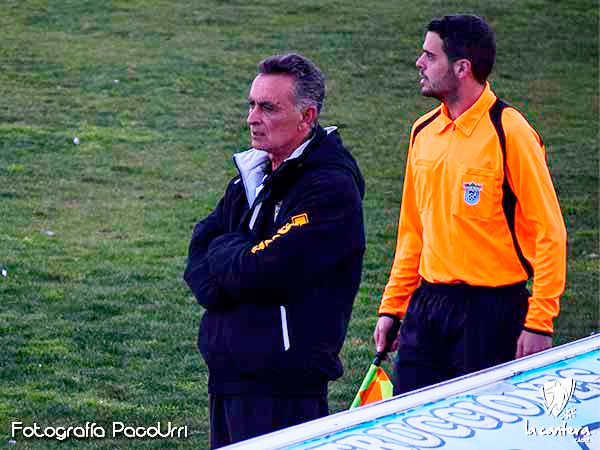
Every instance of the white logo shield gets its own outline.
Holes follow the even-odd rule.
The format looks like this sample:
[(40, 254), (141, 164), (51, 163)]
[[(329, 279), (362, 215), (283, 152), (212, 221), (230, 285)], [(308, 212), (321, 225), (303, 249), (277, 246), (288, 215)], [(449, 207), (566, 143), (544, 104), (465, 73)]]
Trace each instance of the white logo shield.
[(547, 414), (557, 417), (559, 416), (572, 396), (575, 388), (575, 380), (572, 378), (564, 378), (545, 383), (542, 388)]

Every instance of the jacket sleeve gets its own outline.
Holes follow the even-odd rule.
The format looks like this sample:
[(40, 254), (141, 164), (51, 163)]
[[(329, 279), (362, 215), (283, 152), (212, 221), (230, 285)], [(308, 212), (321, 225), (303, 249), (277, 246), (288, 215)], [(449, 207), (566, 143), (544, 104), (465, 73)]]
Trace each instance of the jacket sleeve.
[(545, 150), (539, 136), (519, 112), (511, 108), (507, 108), (502, 115), (503, 126), (506, 131), (508, 178), (509, 183), (517, 198), (515, 225), (516, 236), (525, 256), (532, 265), (534, 274), (529, 307), (524, 327), (531, 331), (551, 334), (553, 330), (553, 320), (559, 313), (559, 298), (564, 290), (566, 277), (566, 231), (561, 211), (545, 158)]
[(278, 297), (272, 293), (276, 291), (281, 299), (288, 299), (286, 293), (308, 286), (312, 283), (323, 283), (323, 277), (331, 277), (328, 282), (349, 283), (353, 280), (336, 280), (335, 266), (347, 256), (356, 251), (364, 252), (365, 242), (360, 194), (351, 176), (343, 172), (334, 173), (319, 171), (304, 179), (295, 191), (300, 192), (295, 205), (287, 206), (283, 224), (274, 235), (260, 242), (253, 241), (250, 233), (228, 233), (217, 238), (209, 245), (208, 256), (211, 275), (217, 278), (219, 286), (232, 297), (241, 302), (259, 303)]
[(419, 284), (420, 278), (418, 272), (422, 248), (422, 225), (415, 196), (411, 158), (411, 144), (408, 151), (404, 180), (395, 254), (389, 278), (384, 290), (378, 311), (379, 316), (385, 314), (402, 318), (407, 309), (410, 296)]
[(215, 210), (207, 217), (198, 223), (195, 226), (189, 246), (187, 264), (184, 274), (184, 279), (194, 294), (199, 304), (207, 308), (215, 306), (219, 303), (220, 298), (219, 293), (219, 289), (214, 277), (210, 274), (208, 265), (207, 252), (209, 244), (218, 236), (223, 234), (222, 218), (223, 202), (223, 198)]

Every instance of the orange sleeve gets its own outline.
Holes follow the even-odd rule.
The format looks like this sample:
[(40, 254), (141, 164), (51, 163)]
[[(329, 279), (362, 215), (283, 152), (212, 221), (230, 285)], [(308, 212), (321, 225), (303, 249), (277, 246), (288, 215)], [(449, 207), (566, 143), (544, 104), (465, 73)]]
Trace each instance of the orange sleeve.
[(411, 145), (409, 145), (404, 179), (402, 199), (394, 260), (388, 282), (385, 287), (380, 305), (377, 314), (390, 314), (402, 318), (408, 306), (409, 297), (419, 284), (420, 278), (418, 272), (422, 247), (422, 226), (415, 198), (412, 169), (410, 158), (411, 152)]
[(559, 298), (564, 290), (566, 277), (566, 231), (560, 207), (545, 158), (545, 150), (539, 136), (516, 109), (507, 108), (502, 117), (503, 126), (506, 131), (508, 180), (517, 198), (515, 221), (515, 233), (525, 256), (531, 263), (534, 270), (532, 294), (529, 300), (529, 308), (524, 325), (527, 329), (549, 333), (553, 333), (553, 320), (559, 313)]

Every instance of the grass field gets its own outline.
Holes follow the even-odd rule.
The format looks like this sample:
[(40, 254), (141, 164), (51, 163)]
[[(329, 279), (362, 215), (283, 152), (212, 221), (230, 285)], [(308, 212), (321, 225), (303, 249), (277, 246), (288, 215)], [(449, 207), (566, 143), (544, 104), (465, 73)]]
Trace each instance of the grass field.
[(58, 427), (94, 422), (109, 429), (113, 421), (149, 426), (159, 421), (189, 426), (189, 438), (168, 440), (98, 439), (43, 440), (18, 438), (12, 449), (207, 448), (207, 371), (194, 346), (201, 310), (181, 279), (191, 227), (215, 206), (229, 178), (235, 175), (230, 155), (248, 145), (244, 102), (259, 59), (272, 54), (295, 49), (314, 59), (328, 76), (328, 91), (322, 123), (339, 125), (345, 142), (357, 158), (367, 182), (365, 209), (368, 245), (363, 277), (343, 355), (346, 374), (329, 388), (332, 411), (346, 410), (373, 353), (372, 334), (378, 303), (393, 256), (408, 133), (411, 121), (434, 104), (418, 95), (415, 60), (421, 45), (423, 27), (431, 17), (451, 12), (474, 12), (485, 16), (497, 31), (498, 57), (491, 84), (499, 95), (519, 107), (541, 133), (569, 232), (568, 279), (554, 343), (565, 343), (600, 330), (599, 273), (598, 2), (589, 0), (376, 1), (341, 0), (284, 2), (267, 0), (251, 6), (249, 2), (217, 0), (3, 0), (0, 15), (0, 264), (9, 274), (0, 280), (0, 447), (9, 446), (11, 421)]

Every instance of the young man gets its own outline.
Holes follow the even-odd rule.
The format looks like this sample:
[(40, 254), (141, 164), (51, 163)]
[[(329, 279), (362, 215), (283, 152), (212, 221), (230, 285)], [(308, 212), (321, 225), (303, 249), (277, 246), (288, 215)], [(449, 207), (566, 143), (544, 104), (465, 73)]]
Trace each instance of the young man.
[(252, 149), (233, 155), (239, 174), (229, 184), (223, 198), (212, 213), (196, 225), (189, 248), (189, 257), (184, 277), (200, 304), (206, 308), (200, 327), (198, 344), (209, 370), (211, 448), (216, 448), (328, 414), (327, 383), (342, 375), (342, 366), (338, 355), (345, 337), (355, 295), (359, 286), (365, 243), (362, 210), (364, 182), (356, 162), (345, 148), (335, 127), (322, 128), (317, 122), (325, 94), (324, 76), (311, 61), (297, 54), (271, 56), (259, 64), (259, 71), (250, 88), (247, 122), (249, 126)]
[[(441, 104), (417, 120), (411, 130), (405, 175), (395, 259), (379, 308), (379, 317), (374, 333), (377, 350), (384, 349), (387, 334), (394, 322), (403, 319), (399, 338), (391, 348), (397, 350), (395, 394), (402, 393), (549, 348), (552, 344), (553, 322), (559, 311), (559, 298), (564, 289), (566, 266), (566, 232), (559, 205), (545, 160), (545, 151), (541, 138), (518, 111), (499, 102), (486, 80), (495, 61), (495, 36), (487, 23), (478, 16), (454, 15), (434, 20), (428, 25), (422, 53), (415, 63), (421, 75), (420, 86), (422, 95), (439, 99)], [(525, 287), (530, 276), (533, 280), (531, 295)]]

